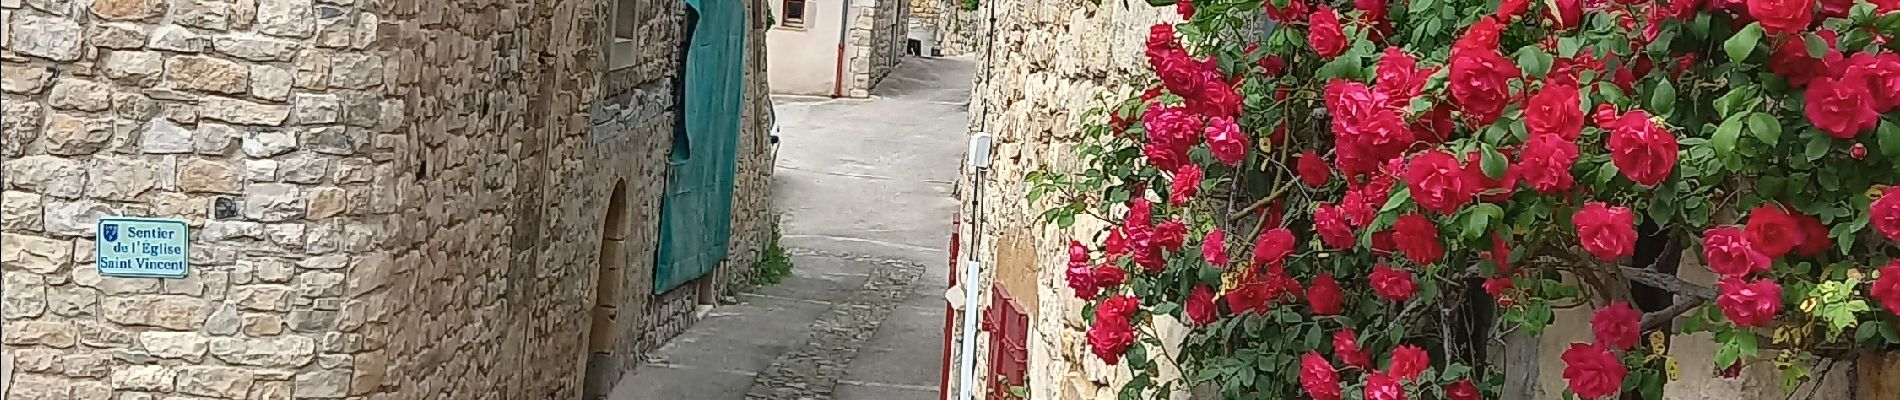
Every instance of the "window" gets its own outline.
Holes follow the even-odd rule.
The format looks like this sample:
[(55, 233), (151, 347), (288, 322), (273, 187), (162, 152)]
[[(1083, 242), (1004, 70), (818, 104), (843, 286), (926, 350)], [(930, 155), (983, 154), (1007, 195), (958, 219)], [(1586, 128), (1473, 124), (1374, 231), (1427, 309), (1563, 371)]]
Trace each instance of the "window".
[(805, 26), (806, 20), (806, 0), (783, 0), (781, 11), (780, 23), (787, 28), (801, 29)]
[(611, 22), (612, 37), (608, 45), (609, 69), (619, 69), (632, 66), (639, 57), (637, 45), (643, 19), (635, 0), (614, 0)]

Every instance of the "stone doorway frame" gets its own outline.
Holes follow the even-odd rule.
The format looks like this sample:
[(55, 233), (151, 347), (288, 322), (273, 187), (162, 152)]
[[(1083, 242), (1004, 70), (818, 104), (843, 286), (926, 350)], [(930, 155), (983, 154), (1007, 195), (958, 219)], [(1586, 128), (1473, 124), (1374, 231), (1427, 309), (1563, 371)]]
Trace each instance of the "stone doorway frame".
[(589, 329), (583, 333), (587, 349), (582, 355), (583, 399), (589, 400), (604, 397), (612, 386), (592, 384), (597, 381), (613, 381), (616, 376), (596, 376), (602, 374), (616, 374), (620, 372), (611, 367), (615, 361), (614, 353), (621, 327), (618, 320), (619, 303), (622, 299), (623, 285), (629, 266), (626, 242), (632, 231), (631, 205), (628, 200), (626, 179), (616, 179), (606, 205), (596, 266), (594, 270), (593, 304), (589, 309)]

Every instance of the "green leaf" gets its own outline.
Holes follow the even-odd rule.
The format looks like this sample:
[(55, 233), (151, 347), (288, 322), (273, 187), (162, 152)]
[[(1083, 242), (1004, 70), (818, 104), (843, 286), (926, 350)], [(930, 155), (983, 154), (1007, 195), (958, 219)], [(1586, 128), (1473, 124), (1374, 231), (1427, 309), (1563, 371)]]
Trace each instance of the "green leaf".
[(1677, 92), (1673, 84), (1667, 80), (1662, 80), (1658, 84), (1649, 100), (1648, 106), (1651, 111), (1659, 115), (1665, 115), (1671, 112), (1676, 103)]
[(1488, 230), (1491, 221), (1501, 219), (1503, 215), (1502, 207), (1489, 203), (1483, 203), (1471, 208), (1465, 216), (1461, 234), (1462, 240), (1473, 240), (1483, 236)]
[(1771, 148), (1778, 144), (1781, 132), (1781, 127), (1778, 121), (1771, 114), (1765, 113), (1755, 113), (1749, 116), (1748, 123), (1748, 127), (1751, 134), (1756, 138), (1764, 143), (1766, 148)]
[(1804, 38), (1805, 50), (1810, 58), (1821, 59), (1827, 55), (1829, 49), (1826, 41), (1814, 33), (1810, 32), (1803, 34)]
[(1517, 63), (1523, 68), (1523, 72), (1532, 77), (1540, 77), (1545, 75), (1551, 66), (1552, 62), (1551, 56), (1535, 46), (1526, 46), (1518, 51), (1517, 56)]
[(1507, 172), (1508, 166), (1508, 162), (1505, 156), (1489, 145), (1484, 145), (1480, 160), (1482, 172), (1488, 177), (1493, 179), (1497, 179), (1501, 177)]
[(1360, 58), (1348, 55), (1339, 57), (1319, 68), (1316, 73), (1321, 81), (1327, 80), (1331, 78), (1337, 78), (1354, 79), (1359, 75), (1362, 68)]
[(1890, 121), (1884, 120), (1880, 123), (1877, 132), (1877, 137), (1882, 153), (1889, 158), (1895, 160), (1900, 160), (1900, 124), (1896, 124)]
[(1558, 55), (1566, 58), (1575, 57), (1581, 48), (1581, 44), (1577, 38), (1568, 36), (1564, 36), (1558, 38)]
[(1383, 213), (1394, 211), (1407, 202), (1411, 200), (1411, 195), (1408, 188), (1401, 188), (1391, 196), (1386, 204), (1381, 207), (1380, 212)]
[(1712, 139), (1712, 144), (1717, 152), (1723, 157), (1727, 157), (1733, 154), (1742, 128), (1745, 115), (1738, 114), (1723, 121), (1716, 131)]
[(1698, 38), (1705, 38), (1708, 36), (1710, 23), (1710, 13), (1697, 13), (1697, 17), (1689, 24), (1690, 31)]
[(1832, 137), (1825, 134), (1814, 134), (1807, 145), (1804, 153), (1808, 161), (1816, 161), (1826, 156), (1826, 154), (1833, 148)]
[(1748, 25), (1727, 40), (1724, 44), (1724, 50), (1732, 61), (1742, 62), (1755, 50), (1763, 33), (1759, 21)]

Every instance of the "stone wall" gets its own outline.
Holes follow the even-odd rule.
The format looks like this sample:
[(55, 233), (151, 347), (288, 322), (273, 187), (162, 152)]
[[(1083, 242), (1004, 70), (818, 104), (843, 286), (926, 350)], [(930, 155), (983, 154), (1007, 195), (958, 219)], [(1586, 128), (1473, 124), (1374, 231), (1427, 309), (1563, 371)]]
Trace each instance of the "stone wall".
[[(0, 3), (0, 58), (5, 87), (1, 153), (5, 338), (12, 374), (7, 399), (158, 399), (186, 395), (216, 398), (522, 399), (579, 397), (585, 375), (613, 376), (694, 321), (694, 309), (755, 256), (765, 209), (762, 89), (749, 90), (733, 231), (735, 257), (702, 282), (654, 297), (650, 287), (657, 210), (671, 134), (679, 1), (639, 0), (647, 51), (633, 68), (603, 72), (606, 2), (599, 0), (516, 3), (494, 0), (6, 0)], [(93, 265), (93, 221), (106, 214), (186, 219), (192, 228), (192, 275), (176, 280), (101, 278)], [(597, 293), (614, 309), (610, 357), (587, 366)], [(624, 188), (627, 227), (617, 246), (603, 246), (610, 198), (617, 185)], [(756, 63), (747, 82), (763, 87)]]
[[(961, 210), (963, 238), (977, 238), (976, 250), (993, 269), (984, 271), (982, 299), (989, 299), (988, 288), (997, 275), (1033, 277), (1035, 295), (1017, 295), (1018, 301), (1033, 299), (1029, 348), (1030, 399), (1113, 398), (1111, 389), (1128, 379), (1124, 369), (1105, 366), (1087, 352), (1080, 303), (1062, 282), (1063, 252), (1071, 234), (1043, 224), (1036, 215), (1049, 204), (1028, 204), (1024, 174), (1037, 169), (1069, 170), (1078, 167), (1073, 145), (1082, 127), (1081, 114), (1105, 97), (1138, 92), (1113, 78), (1145, 71), (1140, 50), (1149, 25), (1173, 16), (1172, 10), (1149, 7), (1144, 3), (1104, 2), (1098, 6), (1087, 0), (1061, 0), (1040, 2), (984, 1), (982, 10), (957, 12), (963, 34), (988, 33), (987, 18), (993, 6), (997, 25), (993, 58), (982, 60), (982, 42), (965, 42), (965, 49), (975, 48), (980, 63), (989, 63), (987, 76), (979, 74), (972, 96), (972, 131), (987, 131), (996, 135), (992, 167), (983, 182), (984, 233), (972, 234), (974, 209)], [(1078, 220), (1072, 232), (1089, 232), (1101, 226), (1099, 221)], [(959, 194), (971, 197), (974, 174), (966, 173)], [(1006, 248), (1043, 249), (1031, 252), (1002, 252)], [(945, 52), (954, 53), (953, 41), (946, 37)], [(999, 243), (1024, 239), (1031, 243)], [(978, 360), (988, 354), (980, 348)], [(978, 371), (989, 368), (979, 362)]]
[(979, 10), (966, 10), (962, 8), (962, 0), (936, 0), (939, 4), (940, 15), (937, 19), (937, 37), (938, 45), (944, 56), (970, 55), (981, 51), (988, 32), (988, 6), (983, 2), (979, 1)]
[(868, 97), (872, 88), (892, 71), (904, 56), (908, 25), (908, 3), (904, 0), (849, 0), (852, 15), (848, 35), (848, 55), (851, 74), (845, 95), (858, 98)]

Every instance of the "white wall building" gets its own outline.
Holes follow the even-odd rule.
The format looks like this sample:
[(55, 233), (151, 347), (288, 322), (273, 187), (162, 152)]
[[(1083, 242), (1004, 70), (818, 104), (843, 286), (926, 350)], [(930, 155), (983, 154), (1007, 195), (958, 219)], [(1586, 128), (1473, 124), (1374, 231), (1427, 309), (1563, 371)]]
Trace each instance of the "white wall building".
[(774, 23), (767, 33), (768, 69), (772, 92), (779, 94), (820, 95), (838, 97), (867, 97), (870, 91), (904, 56), (909, 8), (902, 0), (767, 0), (772, 9)]

